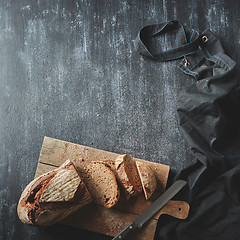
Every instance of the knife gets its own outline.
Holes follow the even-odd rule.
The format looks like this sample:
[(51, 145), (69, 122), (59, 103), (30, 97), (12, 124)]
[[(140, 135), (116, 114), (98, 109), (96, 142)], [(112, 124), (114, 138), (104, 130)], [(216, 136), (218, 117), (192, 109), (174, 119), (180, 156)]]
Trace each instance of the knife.
[(187, 181), (182, 180), (178, 180), (169, 187), (165, 192), (146, 209), (139, 215), (135, 218), (135, 220), (131, 223), (121, 232), (115, 237), (111, 240), (117, 240), (124, 239), (125, 236), (132, 230), (137, 228), (141, 228), (145, 222), (146, 222), (162, 208), (170, 199), (174, 196), (185, 186), (186, 182)]

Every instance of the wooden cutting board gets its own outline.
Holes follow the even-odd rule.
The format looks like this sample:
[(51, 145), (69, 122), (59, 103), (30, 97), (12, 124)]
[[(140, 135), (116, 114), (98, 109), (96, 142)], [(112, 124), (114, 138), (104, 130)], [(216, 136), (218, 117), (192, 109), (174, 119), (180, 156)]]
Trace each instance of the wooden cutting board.
[[(111, 236), (115, 236), (121, 231), (130, 223), (159, 196), (164, 192), (166, 186), (169, 173), (169, 166), (139, 159), (134, 159), (138, 161), (143, 161), (151, 167), (158, 181), (158, 186), (154, 195), (147, 202), (144, 198), (143, 194), (126, 202), (121, 202), (111, 209), (107, 209), (92, 203), (89, 205), (84, 207), (67, 218), (61, 223), (80, 228)], [(91, 161), (104, 160), (115, 160), (119, 154), (88, 147), (47, 137), (45, 137), (43, 143), (41, 151), (35, 176), (35, 178), (58, 167), (68, 159), (75, 161), (79, 161), (79, 159), (83, 159), (81, 171), (84, 171), (84, 167)], [(189, 207), (188, 203), (180, 201), (169, 201), (164, 207), (141, 228), (129, 234), (127, 239), (152, 240), (154, 237), (157, 221), (161, 214), (167, 214), (180, 219), (184, 219), (187, 218), (189, 211)]]

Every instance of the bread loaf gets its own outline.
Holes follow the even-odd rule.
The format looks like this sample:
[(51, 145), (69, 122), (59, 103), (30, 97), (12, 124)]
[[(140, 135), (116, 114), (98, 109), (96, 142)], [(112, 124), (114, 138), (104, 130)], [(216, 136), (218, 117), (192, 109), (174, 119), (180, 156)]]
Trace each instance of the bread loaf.
[(25, 223), (40, 226), (48, 226), (56, 223), (62, 220), (66, 217), (80, 208), (88, 204), (94, 200), (96, 203), (108, 208), (112, 207), (119, 201), (120, 195), (120, 190), (118, 183), (122, 188), (127, 199), (139, 192), (143, 189), (146, 199), (149, 199), (155, 190), (157, 183), (155, 176), (150, 167), (140, 161), (136, 161), (126, 154), (118, 156), (115, 161), (109, 160), (104, 160), (96, 162), (90, 162), (83, 172), (78, 169), (82, 169), (82, 161), (78, 161), (72, 162), (68, 160), (58, 168), (52, 171), (42, 175), (29, 183), (21, 195), (17, 209), (18, 215), (21, 221)]
[(71, 162), (68, 159), (65, 163), (55, 170), (42, 175), (29, 183), (21, 195), (18, 205), (17, 209), (18, 215), (21, 221), (25, 223), (34, 225), (43, 226), (47, 226), (51, 225), (60, 221), (69, 215), (73, 212), (93, 201), (83, 182)]

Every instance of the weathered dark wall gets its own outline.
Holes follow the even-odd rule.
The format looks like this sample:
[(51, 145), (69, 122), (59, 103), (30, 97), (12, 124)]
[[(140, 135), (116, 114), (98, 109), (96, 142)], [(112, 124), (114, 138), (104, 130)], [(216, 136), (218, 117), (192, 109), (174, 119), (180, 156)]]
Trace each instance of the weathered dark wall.
[(159, 63), (148, 60), (136, 53), (132, 41), (144, 25), (178, 19), (183, 23), (199, 30), (210, 28), (220, 37), (227, 52), (234, 60), (238, 60), (239, 52), (239, 28), (240, 22), (238, 1), (151, 1), (110, 1), (40, 0), (36, 1), (24, 0), (1, 0), (0, 5), (0, 168), (0, 239), (67, 239), (108, 239), (108, 238), (83, 231), (57, 226), (47, 229), (34, 228), (23, 225), (18, 219), (16, 212), (17, 202), (23, 189), (33, 178), (44, 135), (89, 146), (92, 141), (94, 147), (120, 153), (125, 153), (147, 160), (169, 164), (175, 172), (190, 163), (192, 157), (179, 129), (176, 113), (179, 91), (194, 81), (179, 71), (176, 62)]

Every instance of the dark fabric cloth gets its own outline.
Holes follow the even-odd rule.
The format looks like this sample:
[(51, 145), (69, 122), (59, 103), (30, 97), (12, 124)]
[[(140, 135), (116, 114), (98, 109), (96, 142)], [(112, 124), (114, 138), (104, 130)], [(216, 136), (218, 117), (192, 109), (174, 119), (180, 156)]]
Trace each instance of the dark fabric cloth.
[[(183, 72), (195, 78), (195, 83), (181, 92), (179, 106), (177, 110), (179, 117), (179, 123), (193, 154), (192, 163), (171, 179), (169, 186), (174, 180), (181, 179), (187, 180), (188, 184), (175, 198), (187, 201), (190, 205), (190, 214), (186, 220), (180, 220), (167, 216), (161, 217), (158, 222), (158, 226), (155, 235), (155, 239), (192, 240), (204, 239), (208, 240), (213, 239), (224, 240), (229, 239), (234, 240), (240, 239), (240, 189), (240, 91), (235, 71), (235, 62), (225, 53), (219, 40), (209, 29), (200, 34), (195, 30), (190, 31), (177, 21), (171, 21), (166, 23), (144, 27), (139, 33), (135, 42), (136, 49), (142, 54), (155, 60), (165, 61), (183, 58), (178, 66)], [(176, 34), (176, 47), (164, 52), (156, 52), (154, 45), (155, 38), (159, 37), (163, 34)]]

